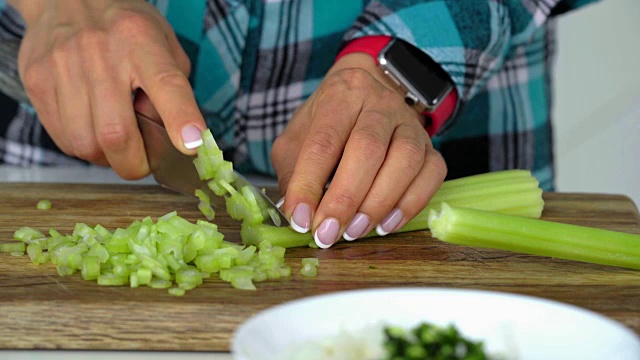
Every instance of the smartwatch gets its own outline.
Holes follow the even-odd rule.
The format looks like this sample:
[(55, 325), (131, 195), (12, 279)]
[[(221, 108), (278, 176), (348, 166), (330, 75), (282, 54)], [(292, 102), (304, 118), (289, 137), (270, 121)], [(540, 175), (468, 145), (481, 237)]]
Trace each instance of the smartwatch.
[(426, 129), (430, 136), (434, 135), (453, 114), (456, 107), (458, 98), (456, 89), (448, 74), (428, 55), (416, 47), (402, 40), (385, 36), (368, 36), (353, 40), (340, 52), (336, 60), (349, 53), (356, 52), (363, 52), (372, 56), (383, 71), (401, 90), (405, 95), (404, 99), (407, 104), (415, 108), (424, 116)]

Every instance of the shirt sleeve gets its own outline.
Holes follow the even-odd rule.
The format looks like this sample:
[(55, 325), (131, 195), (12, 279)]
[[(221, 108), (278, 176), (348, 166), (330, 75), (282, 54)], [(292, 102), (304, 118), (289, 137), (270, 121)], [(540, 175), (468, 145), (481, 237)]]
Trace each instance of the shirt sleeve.
[(502, 67), (506, 56), (512, 47), (526, 43), (552, 16), (572, 10), (598, 0), (463, 0), (375, 0), (368, 3), (364, 10), (344, 36), (345, 43), (361, 37), (375, 35), (384, 35), (402, 39), (418, 47), (443, 67), (455, 84), (459, 95), (459, 103), (467, 101), (480, 91), (486, 84), (488, 79)]
[(19, 13), (12, 7), (0, 0), (0, 92), (19, 102), (29, 103), (29, 101), (20, 80), (18, 70), (17, 58), (20, 45), (25, 29), (24, 23)]

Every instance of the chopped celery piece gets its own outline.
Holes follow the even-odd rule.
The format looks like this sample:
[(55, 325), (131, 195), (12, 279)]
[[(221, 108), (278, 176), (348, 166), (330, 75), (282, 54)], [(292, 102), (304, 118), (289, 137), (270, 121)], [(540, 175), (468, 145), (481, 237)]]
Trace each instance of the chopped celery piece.
[(637, 269), (640, 269), (640, 235), (527, 218), (472, 209), (453, 207), (443, 203), (440, 211), (431, 210), (428, 220), (433, 236), (443, 241), (461, 245), (484, 247), (593, 263)]
[(136, 272), (131, 272), (129, 278), (129, 283), (131, 288), (135, 288), (139, 287), (139, 280), (138, 273)]
[(19, 242), (21, 243), (6, 243), (0, 244), (0, 252), (8, 252), (15, 253), (20, 252), (24, 253), (26, 248), (24, 242)]
[(65, 276), (69, 276), (74, 274), (76, 270), (77, 269), (66, 266), (58, 264), (56, 267), (56, 269), (59, 275), (63, 277)]
[(212, 191), (213, 191), (215, 195), (219, 196), (223, 196), (227, 194), (228, 192), (227, 188), (221, 184), (222, 183), (214, 179), (208, 182), (208, 188)]
[(256, 269), (253, 276), (253, 281), (258, 282), (266, 281), (268, 279), (267, 274), (264, 270), (258, 269)]
[(204, 229), (200, 226), (197, 227), (195, 231), (190, 234), (187, 241), (187, 245), (191, 246), (194, 250), (201, 250), (204, 246), (207, 239), (207, 235)]
[(186, 290), (184, 288), (176, 287), (172, 287), (174, 288), (169, 288), (168, 293), (171, 295), (178, 296), (182, 296), (185, 294)]
[(220, 279), (227, 282), (231, 280), (236, 277), (253, 277), (254, 268), (250, 266), (237, 266), (232, 269), (225, 269), (220, 272)]
[(202, 273), (198, 270), (194, 268), (187, 268), (179, 270), (176, 274), (176, 281), (179, 285), (183, 283), (193, 283), (200, 286), (203, 282)]
[(242, 277), (236, 277), (231, 280), (231, 285), (235, 288), (245, 290), (256, 290), (256, 288), (252, 281), (252, 276), (246, 276)]
[(228, 183), (232, 183), (236, 180), (236, 176), (233, 170), (232, 163), (228, 161), (222, 161), (215, 169), (215, 176), (216, 180), (220, 181), (224, 181)]
[(198, 250), (192, 245), (188, 243), (183, 248), (182, 252), (183, 256), (183, 260), (185, 263), (189, 263), (193, 261), (196, 257), (198, 254)]
[(280, 273), (280, 277), (283, 278), (287, 278), (291, 276), (291, 268), (287, 266), (281, 266), (278, 270)]
[(74, 237), (83, 237), (87, 235), (98, 235), (98, 233), (93, 229), (87, 225), (83, 223), (76, 223), (72, 235)]
[(192, 282), (184, 282), (179, 284), (179, 287), (184, 289), (187, 290), (191, 290), (197, 287), (198, 286), (196, 283)]
[(87, 255), (90, 256), (95, 256), (99, 259), (101, 263), (105, 263), (109, 258), (109, 253), (105, 247), (98, 243), (95, 243), (90, 247)]
[(59, 232), (52, 228), (50, 228), (49, 231), (50, 236), (53, 237), (60, 237), (63, 235), (59, 233)]
[(225, 191), (232, 195), (237, 193), (237, 190), (228, 182), (224, 180), (216, 180), (219, 185), (225, 189)]
[(152, 278), (151, 283), (150, 281), (149, 285), (151, 288), (160, 289), (168, 288), (172, 285), (171, 281), (159, 278)]
[(43, 264), (49, 262), (50, 258), (50, 255), (47, 251), (47, 253), (43, 253), (39, 256), (37, 261), (39, 264)]
[(52, 206), (51, 201), (44, 199), (37, 202), (36, 208), (39, 210), (47, 210), (51, 209)]
[(13, 256), (19, 257), (20, 256), (24, 256), (25, 252), (23, 251), (13, 251), (15, 252), (10, 252), (10, 255)]
[(45, 236), (44, 234), (37, 230), (29, 227), (24, 227), (14, 232), (14, 240), (22, 241), (26, 241), (28, 240), (44, 238)]
[(195, 195), (199, 200), (207, 205), (208, 205), (211, 203), (210, 198), (204, 191), (200, 189), (196, 189), (195, 191)]
[(315, 277), (317, 274), (317, 267), (312, 265), (313, 264), (303, 264), (303, 265), (300, 272), (301, 272), (302, 275), (306, 277)]
[(47, 238), (40, 238), (42, 239), (37, 239), (27, 240), (23, 241), (27, 246), (31, 244), (35, 244), (39, 245), (42, 249), (43, 250), (47, 250), (48, 248)]
[(319, 266), (319, 259), (315, 258), (303, 258), (301, 261), (302, 265), (305, 266), (303, 265)]
[(111, 238), (112, 234), (106, 228), (99, 224), (94, 227), (95, 232), (99, 235), (99, 236), (102, 240), (101, 243), (110, 238)]
[(206, 220), (213, 220), (215, 217), (215, 211), (211, 206), (211, 205), (201, 201), (198, 205), (198, 208), (203, 215), (208, 219)]
[(210, 273), (214, 273), (219, 272), (221, 268), (220, 263), (220, 258), (212, 254), (208, 254), (206, 255), (201, 255), (195, 258), (195, 263), (196, 267), (201, 271)]
[(167, 221), (171, 218), (175, 216), (177, 216), (177, 211), (173, 211), (173, 212), (168, 213), (158, 218), (158, 223), (160, 222)]
[(139, 284), (143, 285), (147, 285), (151, 282), (152, 274), (151, 270), (150, 270), (146, 268), (139, 268), (136, 273), (137, 275)]
[(113, 266), (112, 270), (115, 275), (122, 277), (129, 277), (130, 273), (130, 271), (128, 265), (124, 263), (118, 263)]
[(251, 260), (253, 257), (257, 249), (255, 246), (251, 245), (246, 248), (239, 253), (236, 259), (236, 264), (241, 266), (244, 265), (248, 265)]
[(97, 282), (99, 285), (106, 286), (122, 286), (127, 284), (128, 280), (127, 278), (118, 276), (112, 273), (104, 273), (106, 274), (102, 274), (97, 277)]
[(126, 239), (115, 238), (115, 234), (110, 240), (106, 242), (105, 246), (107, 251), (112, 254), (119, 253), (125, 253), (129, 252), (129, 247), (127, 242)]
[(42, 247), (40, 244), (36, 243), (32, 243), (27, 246), (26, 250), (31, 260), (35, 265), (39, 265), (42, 254)]
[(212, 134), (210, 129), (205, 129), (202, 134), (203, 146), (206, 150), (211, 151), (219, 150), (219, 148)]
[[(100, 274), (100, 258), (93, 256), (85, 256), (82, 262), (81, 274), (84, 280), (96, 280)], [(117, 275), (119, 274), (114, 274)]]

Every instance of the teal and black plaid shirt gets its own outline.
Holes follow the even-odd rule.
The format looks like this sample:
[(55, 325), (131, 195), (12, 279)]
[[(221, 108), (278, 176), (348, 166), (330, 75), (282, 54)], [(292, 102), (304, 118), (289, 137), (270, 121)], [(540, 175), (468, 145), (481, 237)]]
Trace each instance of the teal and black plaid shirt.
[[(239, 169), (266, 174), (275, 174), (269, 160), (273, 139), (283, 131), (294, 112), (314, 91), (332, 64), (340, 48), (351, 39), (369, 35), (386, 35), (401, 38), (421, 48), (444, 68), (455, 82), (461, 101), (458, 113), (432, 140), (447, 162), (450, 178), (512, 168), (531, 169), (545, 190), (552, 190), (554, 176), (551, 119), (551, 100), (554, 41), (554, 16), (596, 0), (377, 0), (150, 0), (172, 25), (193, 64), (191, 79), (195, 94), (209, 127)], [(75, 162), (60, 153), (39, 123), (35, 114), (24, 98), (7, 91), (0, 98), (0, 163), (53, 165)], [(4, 43), (19, 42), (25, 27), (18, 15), (1, 0), (0, 37)], [(0, 73), (16, 72), (15, 61), (5, 49), (0, 60)]]

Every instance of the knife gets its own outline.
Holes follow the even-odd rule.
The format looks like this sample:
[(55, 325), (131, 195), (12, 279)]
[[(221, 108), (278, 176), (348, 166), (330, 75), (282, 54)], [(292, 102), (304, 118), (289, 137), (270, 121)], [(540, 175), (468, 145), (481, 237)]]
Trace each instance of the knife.
[[(195, 190), (200, 189), (209, 195), (212, 205), (219, 209), (226, 209), (225, 199), (214, 194), (207, 186), (207, 181), (201, 180), (193, 163), (194, 156), (184, 155), (174, 147), (163, 125), (140, 113), (136, 112), (137, 122), (143, 138), (146, 153), (151, 172), (156, 182), (169, 189), (183, 194), (195, 197)], [(234, 170), (237, 179), (232, 184), (237, 190), (247, 185), (253, 191), (266, 223), (277, 226), (289, 226), (288, 220), (268, 196), (243, 176)]]

